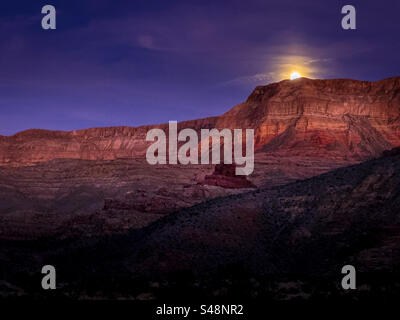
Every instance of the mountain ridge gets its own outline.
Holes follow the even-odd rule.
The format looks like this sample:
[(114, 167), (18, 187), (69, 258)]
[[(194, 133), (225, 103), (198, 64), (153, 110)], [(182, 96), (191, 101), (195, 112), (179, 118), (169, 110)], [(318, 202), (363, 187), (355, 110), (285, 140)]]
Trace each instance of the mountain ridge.
[[(263, 86), (257, 86), (245, 101), (235, 106), (220, 116), (178, 122), (178, 128), (192, 128), (196, 130), (216, 128), (242, 129), (251, 128), (255, 130), (255, 150), (260, 150), (287, 130), (294, 128), (295, 134), (294, 144), (302, 140), (310, 143), (318, 148), (329, 148), (340, 146), (342, 155), (360, 161), (379, 154), (385, 150), (400, 145), (400, 77), (393, 77), (374, 82), (345, 79), (332, 79), (326, 80), (302, 78), (294, 80), (285, 80)], [(146, 132), (153, 128), (167, 129), (168, 124), (133, 127), (126, 126), (108, 127), (99, 127), (68, 131), (58, 131), (39, 129), (30, 129), (8, 136), (0, 136), (0, 165), (29, 165), (58, 158), (65, 158), (89, 160), (111, 160), (121, 158), (143, 157), (148, 144), (145, 140)], [(370, 133), (378, 146), (371, 149), (367, 147), (371, 143), (353, 124), (354, 120), (368, 122), (371, 128)]]

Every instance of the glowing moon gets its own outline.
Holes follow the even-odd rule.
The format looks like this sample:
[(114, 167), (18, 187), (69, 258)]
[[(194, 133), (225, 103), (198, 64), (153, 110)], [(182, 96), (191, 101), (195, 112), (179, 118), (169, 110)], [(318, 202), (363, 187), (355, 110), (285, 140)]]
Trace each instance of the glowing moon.
[(297, 72), (293, 72), (292, 74), (291, 72), (290, 79), (293, 80), (301, 77), (301, 75)]

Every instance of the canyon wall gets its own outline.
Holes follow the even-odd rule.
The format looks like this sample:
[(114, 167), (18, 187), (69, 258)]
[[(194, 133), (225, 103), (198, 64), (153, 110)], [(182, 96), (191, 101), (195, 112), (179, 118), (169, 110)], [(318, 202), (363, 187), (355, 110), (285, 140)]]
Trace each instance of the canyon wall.
[[(257, 86), (246, 101), (236, 106), (222, 116), (181, 122), (177, 128), (192, 128), (196, 130), (206, 128), (255, 129), (256, 150), (272, 153), (280, 153), (298, 156), (327, 157), (333, 159), (343, 159), (358, 161), (377, 156), (383, 151), (400, 145), (400, 76), (375, 82), (361, 81), (345, 79), (317, 80), (302, 78), (295, 80), (286, 80), (264, 86)], [(123, 158), (143, 158), (149, 144), (145, 140), (147, 131), (157, 127), (167, 130), (167, 124), (150, 126), (94, 128), (67, 132), (42, 130), (27, 130), (11, 136), (0, 136), (0, 166), (13, 166), (30, 165), (55, 159), (112, 160)]]

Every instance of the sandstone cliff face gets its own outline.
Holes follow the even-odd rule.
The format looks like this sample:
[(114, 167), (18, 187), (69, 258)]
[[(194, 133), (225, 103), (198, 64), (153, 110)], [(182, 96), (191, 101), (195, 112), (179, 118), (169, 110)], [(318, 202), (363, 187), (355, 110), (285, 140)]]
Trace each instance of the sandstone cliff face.
[[(76, 130), (68, 132), (64, 131), (56, 131), (33, 129), (21, 132), (9, 137), (0, 137), (0, 166), (22, 166), (31, 165), (55, 159), (107, 160), (124, 159), (145, 158), (145, 154), (150, 143), (145, 141), (147, 132), (153, 128), (160, 128), (168, 132), (168, 124), (137, 127), (115, 127), (93, 128), (81, 130)], [(216, 118), (207, 118), (197, 120), (181, 122), (178, 126), (178, 130), (181, 128), (213, 128), (215, 123)]]
[(245, 102), (236, 106), (231, 110), (219, 117), (217, 123), (217, 127), (247, 127), (255, 129), (256, 143), (256, 148), (268, 151), (290, 152), (294, 154), (313, 154), (317, 156), (326, 153), (336, 156), (351, 158), (359, 160), (378, 155), (384, 150), (400, 145), (400, 77), (375, 82), (359, 81), (346, 79), (324, 80), (314, 80), (303, 78), (292, 81), (288, 80), (264, 86), (257, 87)]
[[(400, 145), (400, 76), (376, 82), (359, 81), (346, 79), (322, 80), (314, 80), (302, 78), (293, 81), (287, 80), (256, 88), (245, 102), (236, 106), (222, 116), (182, 122), (178, 128), (193, 128), (197, 130), (204, 128), (251, 128), (255, 130), (256, 150), (272, 153), (280, 152), (284, 154), (334, 158), (356, 161), (379, 155), (382, 151)], [(154, 126), (95, 128), (68, 132), (37, 130), (28, 130), (9, 137), (0, 137), (0, 165), (14, 166), (29, 165), (54, 159), (111, 160), (121, 158), (143, 158), (148, 145), (145, 140), (146, 132), (152, 128), (157, 127), (167, 130), (167, 124)]]

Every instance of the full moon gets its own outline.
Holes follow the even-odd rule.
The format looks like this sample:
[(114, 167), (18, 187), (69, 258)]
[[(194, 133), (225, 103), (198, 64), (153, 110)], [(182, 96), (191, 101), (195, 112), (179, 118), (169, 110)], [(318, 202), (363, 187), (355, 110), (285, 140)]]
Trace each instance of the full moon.
[(293, 80), (301, 77), (301, 75), (297, 72), (293, 72), (292, 74), (291, 72), (290, 79)]

